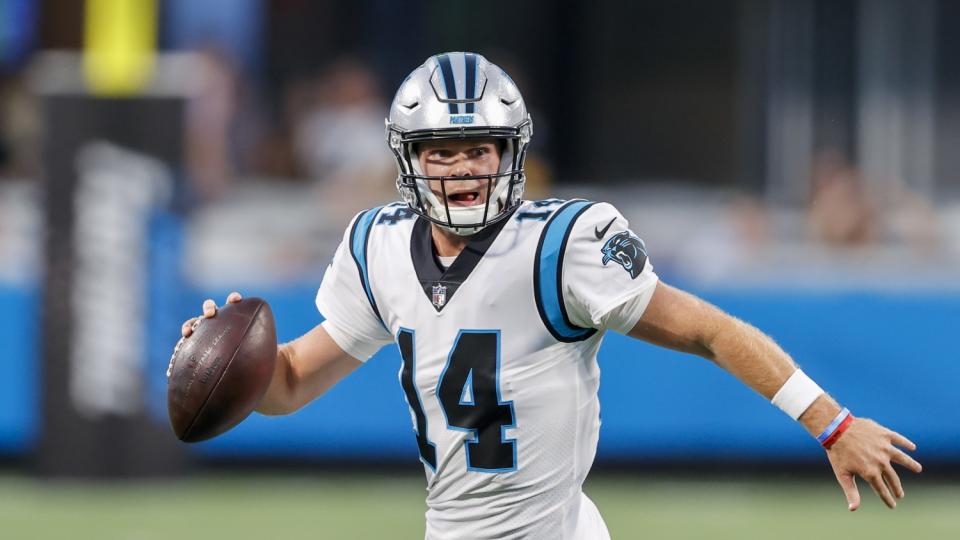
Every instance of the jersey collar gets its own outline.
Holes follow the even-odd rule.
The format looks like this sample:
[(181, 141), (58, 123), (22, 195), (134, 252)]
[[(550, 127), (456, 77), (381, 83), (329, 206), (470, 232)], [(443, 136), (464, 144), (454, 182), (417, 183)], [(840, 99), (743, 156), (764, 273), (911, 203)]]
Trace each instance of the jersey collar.
[(480, 261), (506, 224), (512, 218), (515, 208), (507, 217), (487, 227), (470, 237), (467, 245), (450, 266), (444, 270), (437, 259), (433, 244), (430, 221), (418, 217), (413, 227), (411, 241), (411, 257), (418, 279), (427, 298), (438, 312), (443, 309)]

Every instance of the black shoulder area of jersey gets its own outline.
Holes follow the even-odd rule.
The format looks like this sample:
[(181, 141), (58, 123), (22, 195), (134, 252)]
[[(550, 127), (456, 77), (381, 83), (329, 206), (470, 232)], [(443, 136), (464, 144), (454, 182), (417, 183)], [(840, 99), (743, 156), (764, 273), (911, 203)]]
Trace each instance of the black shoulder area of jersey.
[(469, 276), (512, 216), (508, 216), (488, 226), (470, 237), (467, 245), (448, 268), (444, 269), (438, 259), (433, 246), (431, 223), (425, 219), (418, 218), (413, 227), (410, 246), (413, 265), (424, 292), (431, 301), (437, 311), (441, 311), (461, 285)]

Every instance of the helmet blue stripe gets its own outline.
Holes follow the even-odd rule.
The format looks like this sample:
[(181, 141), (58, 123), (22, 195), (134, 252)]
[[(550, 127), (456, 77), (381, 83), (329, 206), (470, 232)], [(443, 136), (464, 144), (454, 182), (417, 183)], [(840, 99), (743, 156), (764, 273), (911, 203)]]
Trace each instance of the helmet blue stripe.
[[(466, 53), (465, 56), (465, 83), (466, 99), (469, 100), (475, 99), (476, 87), (476, 76), (477, 64), (476, 55), (472, 53)], [(465, 112), (469, 114), (475, 112), (475, 103), (467, 103)]]
[[(458, 99), (451, 63), (447, 54), (437, 56), (437, 60), (441, 70), (441, 74), (446, 92), (446, 99)], [(448, 102), (449, 114), (458, 114), (458, 104)]]

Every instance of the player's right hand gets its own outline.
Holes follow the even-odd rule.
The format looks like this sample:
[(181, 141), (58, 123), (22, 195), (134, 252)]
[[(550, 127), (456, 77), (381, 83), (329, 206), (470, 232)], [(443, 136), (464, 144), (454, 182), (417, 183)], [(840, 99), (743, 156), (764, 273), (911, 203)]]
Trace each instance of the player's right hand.
[[(191, 318), (184, 322), (181, 328), (181, 333), (184, 338), (190, 337), (201, 320), (214, 317), (217, 311), (217, 305), (213, 299), (206, 299), (202, 305), (202, 315), (197, 317)], [(226, 299), (226, 303), (235, 303), (240, 301), (242, 297), (239, 292), (231, 292)]]
[[(203, 302), (201, 316), (191, 318), (184, 322), (181, 327), (181, 332), (182, 336), (177, 342), (175, 346), (169, 362), (166, 374), (169, 380), (172, 373), (176, 356), (184, 342), (194, 331), (203, 319), (211, 318), (215, 316), (217, 309), (215, 301), (211, 299), (208, 299)], [(226, 299), (226, 303), (235, 303), (241, 301), (241, 295), (237, 292), (231, 292)]]

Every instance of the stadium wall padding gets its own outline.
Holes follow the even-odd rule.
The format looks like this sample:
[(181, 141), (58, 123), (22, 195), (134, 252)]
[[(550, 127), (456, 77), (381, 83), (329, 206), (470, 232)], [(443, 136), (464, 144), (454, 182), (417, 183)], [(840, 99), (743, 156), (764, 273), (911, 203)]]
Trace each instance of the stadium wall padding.
[(32, 287), (0, 283), (0, 353), (2, 357), (0, 361), (0, 453), (5, 454), (21, 453), (33, 445), (39, 430), (40, 414), (40, 353), (39, 349), (40, 299), (38, 291)]
[[(911, 437), (919, 446), (919, 458), (960, 461), (960, 354), (955, 344), (960, 333), (960, 293), (927, 292), (737, 290), (696, 292), (772, 335), (810, 375), (858, 415), (871, 417)], [(820, 459), (820, 449), (799, 425), (708, 361), (658, 348), (610, 333), (600, 352), (602, 375), (601, 397), (603, 422), (598, 459), (726, 459), (798, 461)], [(229, 433), (194, 448), (209, 457), (294, 457), (375, 460), (416, 458), (417, 452), (408, 409), (396, 376), (401, 362), (396, 347), (388, 347), (323, 397), (291, 417), (253, 416)], [(38, 429), (37, 293), (0, 286), (3, 309), (0, 330), (7, 356), (0, 366), (0, 452), (21, 453), (31, 449)], [(245, 294), (266, 297), (273, 307), (281, 341), (291, 340), (322, 320), (312, 304), (316, 289), (312, 285), (270, 290), (245, 290)], [(227, 291), (192, 291), (173, 307), (165, 306), (163, 321), (153, 317), (150, 343), (154, 350), (177, 339), (180, 321), (192, 314), (206, 296), (222, 299)], [(147, 398), (159, 421), (165, 423), (164, 376), (169, 350), (150, 351)]]

